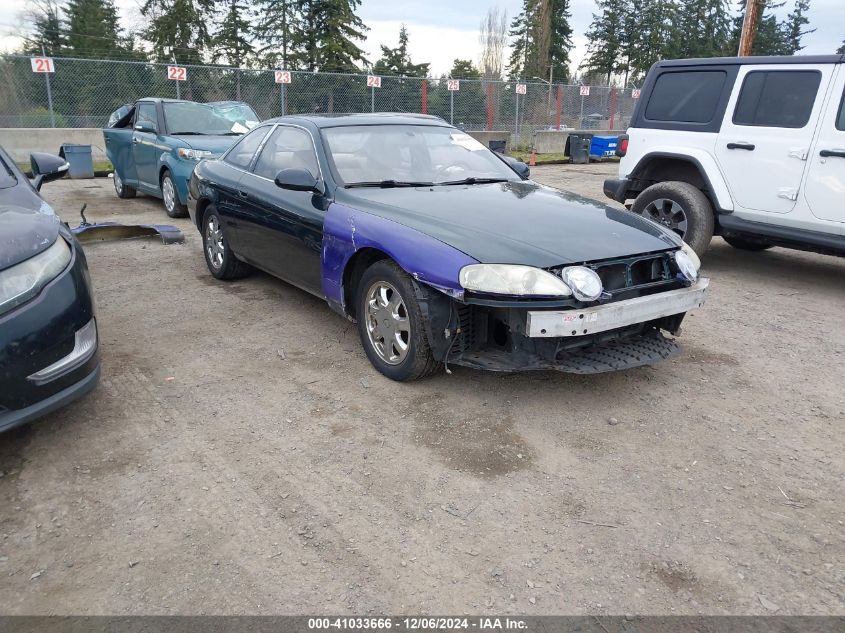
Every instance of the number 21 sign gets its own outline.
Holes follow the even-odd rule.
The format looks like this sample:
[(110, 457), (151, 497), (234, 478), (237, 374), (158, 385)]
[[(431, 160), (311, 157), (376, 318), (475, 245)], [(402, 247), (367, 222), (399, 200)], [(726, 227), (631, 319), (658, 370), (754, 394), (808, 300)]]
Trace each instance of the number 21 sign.
[(48, 57), (31, 57), (31, 66), (32, 72), (39, 73), (54, 73), (55, 69), (53, 59)]
[(187, 75), (187, 71), (185, 67), (173, 66), (167, 66), (167, 79), (170, 80), (182, 81), (186, 81)]

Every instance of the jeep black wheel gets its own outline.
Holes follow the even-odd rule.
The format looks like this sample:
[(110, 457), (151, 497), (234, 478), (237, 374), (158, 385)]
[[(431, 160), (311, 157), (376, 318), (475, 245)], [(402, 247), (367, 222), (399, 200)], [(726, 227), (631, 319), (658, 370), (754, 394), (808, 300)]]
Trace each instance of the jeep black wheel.
[(714, 233), (714, 215), (712, 206), (704, 193), (689, 183), (678, 181), (667, 181), (650, 186), (637, 197), (632, 206), (631, 210), (660, 224), (679, 235), (700, 257), (706, 251)]

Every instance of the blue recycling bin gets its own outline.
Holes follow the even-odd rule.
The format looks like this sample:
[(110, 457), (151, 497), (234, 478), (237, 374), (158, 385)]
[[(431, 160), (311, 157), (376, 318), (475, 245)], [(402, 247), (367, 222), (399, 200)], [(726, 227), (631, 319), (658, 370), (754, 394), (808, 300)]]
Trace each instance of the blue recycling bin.
[(615, 156), (615, 152), (618, 144), (619, 138), (618, 136), (593, 136), (590, 151), (591, 158), (606, 158)]
[(94, 178), (94, 170), (91, 145), (75, 144), (63, 144), (60, 149), (59, 156), (65, 159), (69, 165), (69, 177), (73, 179), (79, 179)]

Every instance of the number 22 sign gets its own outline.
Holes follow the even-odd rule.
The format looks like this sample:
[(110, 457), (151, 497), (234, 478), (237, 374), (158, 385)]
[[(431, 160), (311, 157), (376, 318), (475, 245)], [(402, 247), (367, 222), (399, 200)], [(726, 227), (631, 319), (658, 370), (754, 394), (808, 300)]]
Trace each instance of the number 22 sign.
[(182, 81), (186, 81), (187, 75), (187, 71), (185, 67), (173, 66), (167, 66), (167, 79), (170, 80)]
[(53, 59), (48, 57), (31, 57), (31, 66), (32, 72), (39, 73), (53, 73), (55, 70)]

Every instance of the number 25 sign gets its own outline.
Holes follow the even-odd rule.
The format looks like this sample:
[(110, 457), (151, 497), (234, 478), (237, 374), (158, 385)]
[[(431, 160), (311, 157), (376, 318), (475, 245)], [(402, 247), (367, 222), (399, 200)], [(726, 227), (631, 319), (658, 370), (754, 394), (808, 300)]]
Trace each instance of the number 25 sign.
[(459, 91), (460, 87), (460, 81), (456, 79), (448, 79), (447, 82), (447, 89), (450, 91)]
[(187, 77), (187, 71), (185, 67), (173, 66), (167, 66), (167, 80), (185, 81)]
[(31, 66), (32, 72), (39, 73), (53, 73), (55, 70), (53, 59), (48, 57), (31, 57)]

